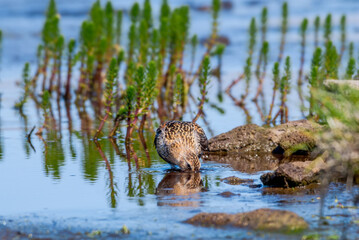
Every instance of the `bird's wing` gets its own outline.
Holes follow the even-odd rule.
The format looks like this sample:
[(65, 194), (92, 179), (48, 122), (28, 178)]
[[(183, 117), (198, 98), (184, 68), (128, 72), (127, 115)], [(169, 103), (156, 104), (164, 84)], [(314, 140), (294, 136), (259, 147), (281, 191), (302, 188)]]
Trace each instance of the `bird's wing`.
[(200, 140), (201, 150), (204, 151), (209, 151), (208, 144), (208, 140), (203, 129), (199, 126), (197, 124), (196, 129), (196, 131), (199, 136)]
[(154, 140), (154, 144), (157, 149), (157, 143), (158, 137), (161, 131), (159, 127), (156, 131), (156, 134)]

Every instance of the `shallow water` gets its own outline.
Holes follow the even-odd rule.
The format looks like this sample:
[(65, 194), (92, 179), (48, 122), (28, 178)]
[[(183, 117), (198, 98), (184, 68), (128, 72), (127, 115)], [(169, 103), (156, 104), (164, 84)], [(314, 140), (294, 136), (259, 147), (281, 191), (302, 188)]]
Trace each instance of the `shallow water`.
[[(114, 143), (106, 139), (100, 139), (98, 147), (91, 139), (98, 124), (90, 108), (87, 112), (78, 111), (74, 105), (67, 109), (63, 102), (58, 107), (55, 101), (52, 108), (57, 130), (46, 132), (42, 139), (32, 134), (32, 148), (25, 138), (35, 124), (38, 128), (42, 123), (41, 113), (37, 111), (33, 102), (29, 101), (24, 110), (24, 116), (12, 108), (21, 91), (15, 83), (20, 80), (23, 63), (30, 60), (34, 72), (36, 47), (39, 42), (47, 1), (37, 0), (30, 5), (24, 0), (1, 0), (0, 27), (4, 33), (4, 39), (0, 72), (1, 107), (0, 112), (0, 237), (7, 238), (15, 237), (26, 238), (30, 236), (58, 238), (113, 238), (122, 237), (121, 228), (125, 224), (131, 232), (128, 238), (213, 238), (286, 238), (300, 239), (303, 234), (312, 234), (318, 232), (327, 236), (335, 234), (353, 239), (359, 234), (359, 211), (354, 208), (331, 208), (330, 206), (353, 206), (352, 192), (358, 192), (357, 187), (347, 193), (343, 184), (331, 184), (325, 203), (324, 212), (326, 224), (320, 224), (319, 217), (320, 202), (319, 193), (292, 195), (266, 194), (266, 187), (252, 188), (247, 185), (232, 186), (219, 180), (225, 177), (232, 176), (254, 179), (254, 184), (260, 184), (259, 176), (264, 172), (247, 173), (236, 171), (231, 165), (205, 161), (200, 174), (184, 174), (169, 171), (169, 165), (160, 159), (153, 146), (153, 135), (150, 131), (146, 135), (150, 153), (150, 161), (146, 156), (139, 142), (135, 142), (133, 147), (139, 158), (138, 164), (126, 161), (126, 153), (121, 135)], [(246, 56), (246, 29), (252, 16), (259, 16), (262, 6), (269, 4), (269, 27), (268, 38), (271, 44), (271, 62), (277, 58), (277, 48), (280, 39), (279, 30), (281, 1), (236, 1), (232, 10), (222, 11), (220, 18), (220, 34), (229, 37), (231, 43), (224, 54), (222, 79), (224, 88), (242, 71)], [(262, 207), (291, 210), (305, 218), (310, 223), (310, 231), (297, 235), (281, 235), (228, 228), (220, 229), (195, 227), (181, 222), (200, 212), (221, 212), (234, 213), (257, 209)], [(348, 41), (359, 41), (359, 23), (357, 14), (359, 7), (357, 1), (305, 1), (289, 1), (290, 13), (290, 25), (285, 54), (290, 54), (293, 61), (293, 74), (298, 71), (300, 45), (297, 29), (304, 15), (312, 21), (316, 15), (323, 17), (331, 11), (336, 27), (332, 37), (339, 39), (338, 24), (341, 13), (347, 14)], [(230, 98), (225, 94), (223, 103), (218, 103), (216, 96), (217, 83), (213, 79), (210, 91), (210, 101), (216, 103), (225, 110), (226, 114), (222, 115), (207, 106), (205, 110), (210, 127), (204, 127), (208, 136), (221, 133), (246, 123), (248, 119), (240, 108), (234, 105)], [(58, 6), (61, 16), (61, 28), (66, 37), (76, 37), (81, 23), (85, 18), (92, 1), (78, 1), (60, 0)], [(172, 6), (191, 3), (193, 28), (202, 40), (207, 36), (210, 26), (210, 13), (194, 10), (208, 1), (169, 1)], [(289, 99), (290, 120), (303, 119), (297, 94), (294, 87)], [(262, 124), (254, 104), (248, 99), (247, 107), (254, 123)], [(268, 108), (272, 84), (266, 79), (264, 108)], [(133, 1), (117, 1), (113, 4), (119, 8), (129, 9)], [(313, 50), (313, 34), (309, 30), (307, 53)], [(242, 82), (232, 91), (239, 97), (244, 87)], [(217, 195), (228, 190), (238, 195), (228, 198)], [(199, 186), (193, 190), (185, 189), (188, 182), (196, 182)], [(94, 231), (101, 231), (101, 235), (96, 235)], [(159, 8), (154, 7), (155, 15)], [(255, 82), (251, 89), (257, 88)], [(159, 1), (152, 1), (156, 5)]]

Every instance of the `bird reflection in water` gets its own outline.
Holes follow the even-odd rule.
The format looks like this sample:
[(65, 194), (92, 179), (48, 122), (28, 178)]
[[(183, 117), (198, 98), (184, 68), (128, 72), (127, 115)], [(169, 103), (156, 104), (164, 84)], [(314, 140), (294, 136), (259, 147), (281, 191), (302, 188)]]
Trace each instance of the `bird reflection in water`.
[(158, 206), (163, 206), (186, 207), (200, 207), (200, 192), (203, 192), (207, 190), (203, 187), (203, 183), (201, 179), (201, 174), (198, 172), (171, 172), (166, 174), (162, 181), (158, 185), (156, 190), (156, 194), (158, 197)]

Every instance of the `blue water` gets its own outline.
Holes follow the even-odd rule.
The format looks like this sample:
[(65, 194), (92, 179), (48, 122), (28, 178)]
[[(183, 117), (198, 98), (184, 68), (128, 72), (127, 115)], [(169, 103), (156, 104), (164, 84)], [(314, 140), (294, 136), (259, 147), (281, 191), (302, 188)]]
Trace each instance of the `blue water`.
[[(91, 138), (86, 129), (94, 130), (98, 123), (89, 109), (90, 122), (86, 122), (80, 119), (78, 110), (73, 105), (69, 112), (73, 121), (69, 121), (64, 103), (59, 107), (53, 102), (53, 111), (59, 131), (45, 133), (43, 141), (33, 133), (32, 138), (33, 150), (27, 141), (26, 136), (33, 126), (41, 127), (43, 119), (32, 101), (27, 102), (23, 117), (13, 107), (22, 90), (15, 84), (20, 81), (23, 64), (28, 60), (32, 65), (31, 70), (35, 71), (36, 49), (39, 42), (47, 1), (1, 0), (0, 5), (0, 27), (3, 31), (4, 37), (0, 68), (0, 89), (1, 97), (0, 120), (0, 237), (8, 238), (17, 231), (24, 233), (23, 237), (35, 236), (57, 238), (86, 238), (88, 233), (99, 230), (101, 234), (97, 238), (115, 238), (122, 235), (120, 231), (124, 224), (131, 230), (129, 238), (167, 239), (192, 238), (215, 239), (229, 237), (301, 239), (300, 235), (266, 235), (261, 232), (233, 229), (220, 229), (195, 227), (181, 222), (200, 212), (223, 212), (234, 213), (252, 210), (264, 207), (291, 210), (303, 217), (310, 223), (310, 231), (304, 234), (319, 232), (326, 234), (341, 234), (343, 226), (348, 225), (347, 231), (342, 233), (353, 239), (358, 231), (358, 225), (353, 222), (359, 220), (358, 209), (325, 208), (325, 214), (332, 216), (328, 226), (319, 226), (319, 195), (262, 195), (263, 188), (251, 188), (247, 185), (231, 186), (219, 180), (224, 177), (235, 176), (254, 179), (254, 184), (260, 184), (259, 177), (263, 172), (250, 174), (236, 171), (229, 165), (205, 161), (200, 176), (204, 185), (195, 192), (180, 191), (166, 195), (156, 194), (157, 186), (169, 173), (169, 166), (159, 158), (152, 143), (153, 135), (149, 132), (147, 136), (151, 160), (147, 160), (140, 143), (136, 142), (134, 148), (140, 159), (137, 168), (134, 161), (130, 162), (130, 169), (126, 159), (122, 138), (116, 141), (120, 156), (116, 151), (115, 145), (106, 139), (98, 141), (111, 167), (108, 168)], [(233, 1), (233, 9), (222, 11), (220, 15), (220, 34), (229, 38), (230, 42), (223, 57), (222, 81), (225, 88), (243, 71), (246, 56), (247, 30), (251, 16), (258, 17), (263, 6), (268, 6), (269, 12), (268, 39), (271, 48), (268, 75), (265, 81), (264, 108), (268, 110), (271, 97), (271, 67), (277, 58), (280, 38), (280, 8), (283, 1)], [(327, 13), (333, 13), (334, 30), (332, 35), (339, 47), (340, 34), (338, 27), (341, 14), (347, 14), (347, 41), (359, 42), (359, 5), (357, 1), (343, 1), (335, 0), (325, 1), (306, 0), (302, 1), (289, 1), (290, 21), (284, 55), (292, 56), (293, 88), (288, 100), (290, 120), (303, 119), (296, 86), (296, 74), (299, 70), (300, 44), (298, 28), (304, 16), (312, 22), (318, 14), (323, 20)], [(218, 86), (214, 78), (209, 89), (209, 99), (225, 110), (223, 115), (206, 105), (205, 110), (209, 126), (199, 121), (209, 137), (230, 130), (235, 127), (247, 123), (246, 117), (242, 109), (234, 105), (231, 99), (225, 94), (221, 104), (216, 98)], [(61, 29), (66, 38), (77, 37), (80, 24), (84, 20), (93, 1), (76, 1), (62, 0), (57, 2), (61, 18)], [(168, 1), (172, 7), (188, 3), (191, 7), (192, 33), (197, 33), (200, 39), (207, 38), (210, 28), (210, 13), (196, 10), (199, 6), (207, 5), (209, 1), (174, 1)], [(325, 206), (337, 205), (338, 201), (352, 207), (352, 195), (345, 191), (345, 186), (339, 184), (331, 186)], [(253, 90), (246, 104), (253, 123), (262, 124), (256, 106), (250, 101)], [(313, 49), (313, 29), (310, 23), (308, 36), (307, 60)], [(113, 1), (114, 7), (128, 10), (134, 1)], [(231, 91), (238, 97), (244, 92), (244, 81)], [(227, 198), (217, 194), (228, 191), (241, 195)], [(183, 179), (167, 178), (174, 185), (181, 186)], [(153, 1), (154, 15), (158, 15), (160, 1)], [(124, 28), (127, 33), (128, 19), (125, 15)], [(250, 90), (256, 89), (256, 82), (254, 78)], [(307, 85), (302, 88), (307, 92)], [(205, 51), (202, 45), (200, 52)]]

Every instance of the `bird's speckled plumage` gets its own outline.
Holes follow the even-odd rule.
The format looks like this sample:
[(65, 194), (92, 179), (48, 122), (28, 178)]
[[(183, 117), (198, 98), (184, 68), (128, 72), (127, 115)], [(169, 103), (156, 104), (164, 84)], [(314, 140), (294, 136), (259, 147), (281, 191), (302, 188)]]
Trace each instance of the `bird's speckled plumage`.
[(192, 170), (190, 171), (198, 171), (202, 167), (199, 159), (203, 151), (208, 151), (208, 141), (206, 136), (202, 128), (198, 124), (190, 122), (175, 121), (171, 121), (161, 125), (157, 130), (154, 142), (155, 146), (160, 157), (173, 166), (174, 165), (178, 165), (182, 171)]

